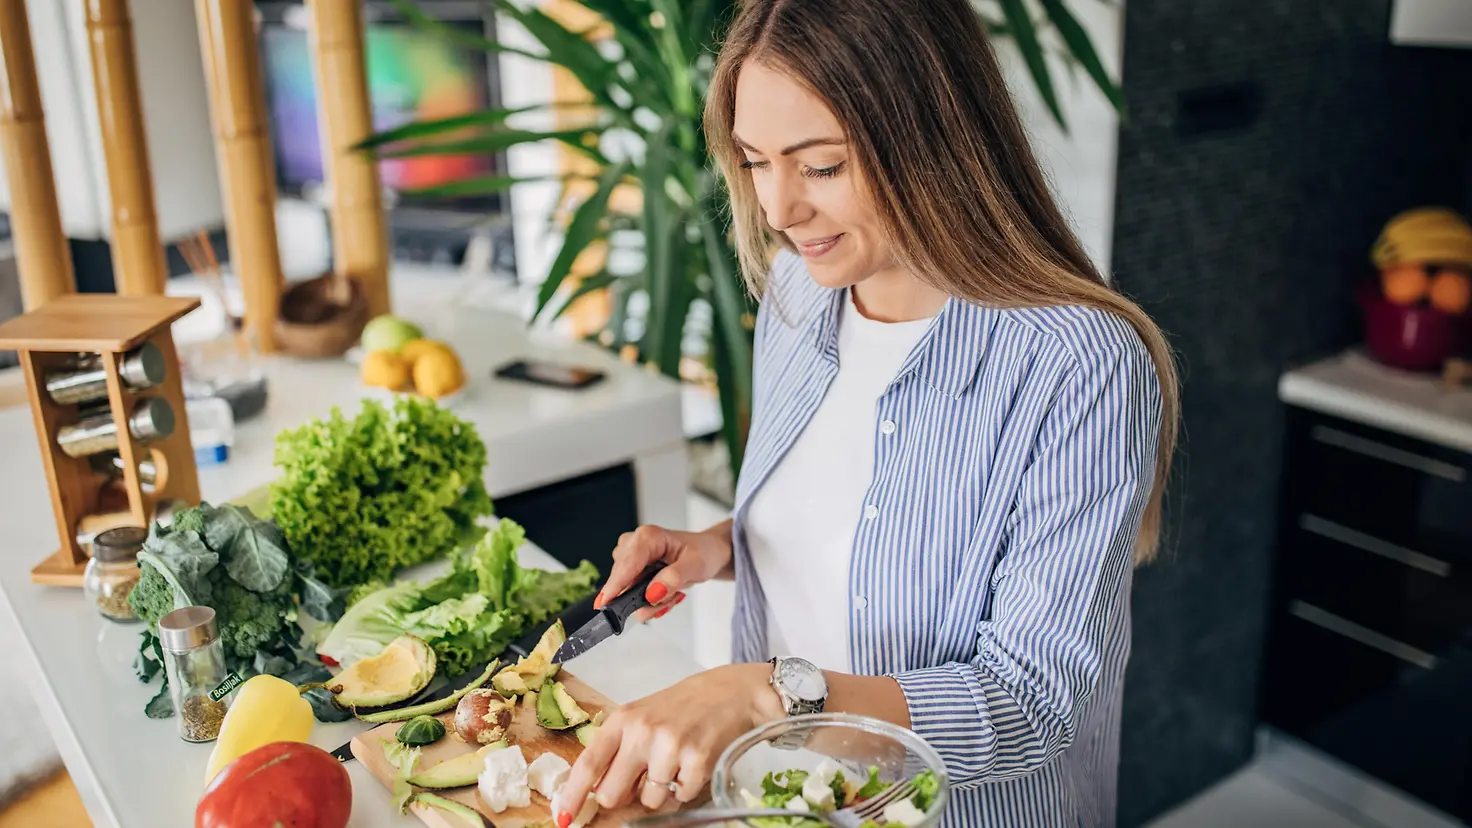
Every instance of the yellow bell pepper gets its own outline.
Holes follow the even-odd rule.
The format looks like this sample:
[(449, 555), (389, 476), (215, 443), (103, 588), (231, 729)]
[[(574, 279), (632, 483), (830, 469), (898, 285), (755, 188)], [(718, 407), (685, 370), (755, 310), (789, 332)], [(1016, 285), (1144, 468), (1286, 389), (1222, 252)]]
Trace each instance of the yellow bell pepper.
[(224, 719), (209, 762), (205, 777), (206, 786), (231, 761), (255, 749), (274, 742), (307, 742), (313, 729), (315, 718), (309, 702), (300, 695), (296, 687), (283, 679), (268, 675), (257, 675), (242, 684)]

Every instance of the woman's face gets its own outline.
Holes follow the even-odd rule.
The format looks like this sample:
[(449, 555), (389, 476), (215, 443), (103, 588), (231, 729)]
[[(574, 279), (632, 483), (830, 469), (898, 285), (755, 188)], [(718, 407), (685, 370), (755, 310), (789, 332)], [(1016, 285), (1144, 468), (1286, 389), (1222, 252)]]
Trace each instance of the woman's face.
[(881, 241), (882, 235), (859, 170), (854, 166), (840, 122), (821, 99), (783, 72), (755, 61), (743, 65), (737, 84), (733, 132), (767, 222), (777, 232), (784, 234), (803, 256), (815, 281), (828, 288), (851, 287), (893, 264)]

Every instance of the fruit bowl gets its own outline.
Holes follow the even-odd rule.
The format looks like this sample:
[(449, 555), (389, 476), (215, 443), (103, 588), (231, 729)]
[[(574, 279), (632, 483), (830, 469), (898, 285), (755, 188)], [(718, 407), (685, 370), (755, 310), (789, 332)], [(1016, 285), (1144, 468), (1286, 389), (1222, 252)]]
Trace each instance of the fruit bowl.
[[(948, 802), (949, 785), (944, 766), (938, 754), (914, 732), (873, 718), (846, 714), (826, 713), (789, 717), (750, 731), (727, 748), (718, 759), (712, 776), (711, 795), (717, 808), (738, 809), (750, 807), (742, 790), (761, 796), (763, 778), (768, 774), (793, 770), (813, 772), (825, 761), (838, 764), (846, 778), (862, 782), (869, 777), (869, 768), (877, 768), (878, 779), (887, 783), (902, 783), (929, 769), (940, 782), (933, 800), (919, 825), (930, 826), (937, 824)], [(800, 749), (783, 749), (771, 742), (792, 733), (804, 740)]]
[(1432, 307), (1417, 305), (1401, 305), (1390, 302), (1374, 283), (1366, 283), (1361, 287), (1358, 298), (1365, 317), (1365, 337), (1367, 350), (1378, 361), (1393, 367), (1414, 371), (1439, 371), (1446, 360), (1461, 353), (1468, 343), (1468, 332), (1472, 325), (1472, 314), (1453, 315)]

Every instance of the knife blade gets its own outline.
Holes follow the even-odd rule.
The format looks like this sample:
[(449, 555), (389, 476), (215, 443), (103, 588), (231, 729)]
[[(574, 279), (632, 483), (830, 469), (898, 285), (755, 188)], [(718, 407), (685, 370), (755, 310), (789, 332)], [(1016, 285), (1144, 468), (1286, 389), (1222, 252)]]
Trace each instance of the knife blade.
[[(558, 615), (531, 627), (496, 657), (504, 664), (514, 659), (527, 656), (535, 647), (545, 633), (560, 618), (566, 627), (581, 628), (599, 614), (592, 606), (597, 594), (590, 595), (567, 607)], [(441, 700), (453, 694), (478, 677), (490, 662), (484, 661), (473, 665), (463, 674), (450, 679), (437, 689), (416, 699), (412, 704), (417, 705)], [(350, 740), (330, 753), (341, 761), (348, 761), (354, 758)], [(368, 725), (358, 735), (378, 725)]]
[(621, 594), (610, 601), (590, 620), (576, 630), (558, 650), (553, 659), (554, 663), (564, 663), (584, 653), (608, 638), (622, 634), (630, 617), (636, 612), (651, 605), (645, 597), (645, 592), (650, 583), (667, 565), (663, 562), (656, 562), (646, 567), (635, 582)]

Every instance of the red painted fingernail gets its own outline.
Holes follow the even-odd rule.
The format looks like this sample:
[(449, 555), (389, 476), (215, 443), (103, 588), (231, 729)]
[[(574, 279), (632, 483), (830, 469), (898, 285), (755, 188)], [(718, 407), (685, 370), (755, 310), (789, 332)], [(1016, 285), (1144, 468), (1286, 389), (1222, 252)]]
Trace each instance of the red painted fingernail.
[(568, 812), (564, 811), (558, 813), (557, 820), (557, 824), (558, 828), (568, 828), (573, 820), (573, 815)]
[(645, 598), (651, 604), (656, 604), (663, 600), (668, 594), (668, 589), (665, 584), (658, 582), (653, 582), (646, 590)]
[(669, 606), (667, 606), (655, 613), (652, 617), (653, 619), (657, 619), (661, 618), (669, 612), (673, 608), (673, 604)]
[(685, 600), (687, 596), (685, 593), (681, 592), (676, 594), (673, 604), (677, 605)]
[(596, 610), (601, 610), (606, 602), (604, 592), (600, 590), (593, 603), (593, 608)]

